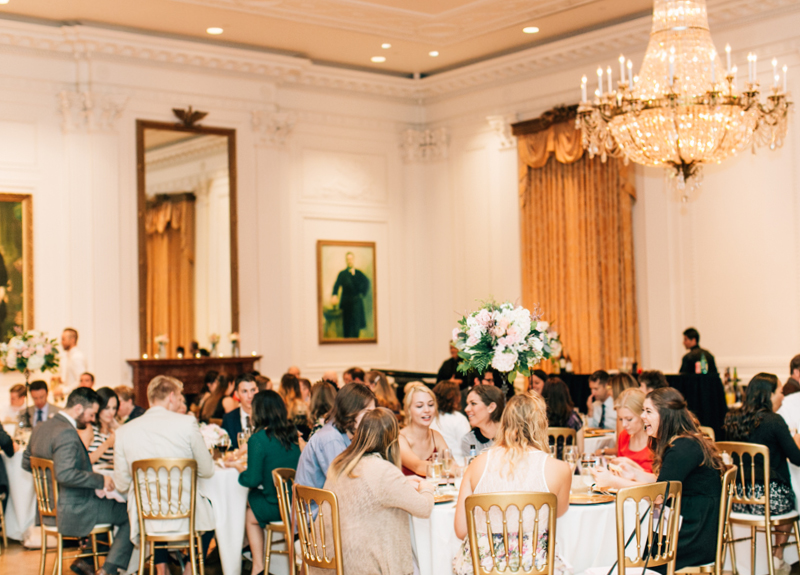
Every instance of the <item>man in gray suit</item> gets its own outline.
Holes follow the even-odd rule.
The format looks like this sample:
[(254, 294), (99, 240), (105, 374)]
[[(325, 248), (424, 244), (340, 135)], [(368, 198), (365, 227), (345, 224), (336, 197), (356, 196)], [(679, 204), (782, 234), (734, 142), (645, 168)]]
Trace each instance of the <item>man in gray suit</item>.
[[(66, 408), (55, 416), (36, 426), (23, 456), (22, 468), (31, 471), (30, 456), (52, 460), (58, 487), (58, 531), (65, 536), (81, 538), (88, 536), (96, 524), (110, 524), (119, 528), (103, 567), (97, 571), (97, 575), (114, 575), (127, 569), (133, 548), (130, 538), (130, 529), (126, 505), (111, 499), (99, 499), (94, 492), (100, 489), (109, 491), (114, 489), (113, 478), (93, 472), (88, 453), (77, 432), (93, 422), (99, 407), (99, 396), (90, 388), (77, 388), (68, 397)], [(77, 575), (95, 575), (91, 563), (79, 558), (70, 566)]]
[(30, 385), (30, 395), (34, 405), (27, 407), (28, 419), (31, 427), (35, 427), (39, 424), (51, 418), (61, 410), (57, 406), (47, 401), (48, 397), (48, 387), (45, 381), (41, 380), (35, 380)]

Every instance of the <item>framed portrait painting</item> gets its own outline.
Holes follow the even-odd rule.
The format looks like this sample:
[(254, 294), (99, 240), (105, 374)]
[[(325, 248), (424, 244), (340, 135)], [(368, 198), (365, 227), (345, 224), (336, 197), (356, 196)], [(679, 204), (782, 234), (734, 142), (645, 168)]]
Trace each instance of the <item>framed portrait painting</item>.
[(16, 328), (27, 330), (33, 327), (33, 255), (32, 200), (29, 194), (0, 193), (0, 341), (7, 342), (14, 334)]
[(317, 244), (318, 320), (319, 343), (377, 343), (377, 316), (375, 250), (375, 242), (354, 242), (319, 240)]

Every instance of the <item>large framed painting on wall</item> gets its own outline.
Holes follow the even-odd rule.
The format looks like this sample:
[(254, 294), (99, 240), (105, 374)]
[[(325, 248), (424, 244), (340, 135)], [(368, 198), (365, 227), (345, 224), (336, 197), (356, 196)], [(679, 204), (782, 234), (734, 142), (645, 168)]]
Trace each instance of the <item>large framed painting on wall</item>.
[(318, 319), (319, 343), (377, 343), (377, 321), (375, 255), (375, 243), (319, 240), (317, 246)]
[(0, 341), (7, 342), (14, 334), (15, 328), (26, 330), (33, 328), (33, 248), (32, 200), (29, 194), (0, 193)]

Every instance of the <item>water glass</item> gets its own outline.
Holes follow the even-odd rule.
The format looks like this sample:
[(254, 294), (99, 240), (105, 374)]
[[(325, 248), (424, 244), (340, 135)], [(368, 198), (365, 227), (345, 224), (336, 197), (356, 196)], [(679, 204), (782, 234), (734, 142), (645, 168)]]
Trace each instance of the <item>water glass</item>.
[(596, 466), (596, 459), (592, 456), (588, 454), (584, 454), (584, 457), (580, 460), (581, 470), (581, 476), (582, 480), (590, 493), (595, 481), (592, 472)]
[(557, 445), (555, 442), (554, 444), (549, 446), (550, 457), (557, 458)]
[(239, 447), (239, 449), (241, 449), (247, 446), (247, 443), (249, 439), (248, 433), (245, 431), (237, 433), (237, 439)]
[(571, 475), (574, 475), (577, 465), (579, 458), (578, 450), (576, 446), (564, 446), (564, 461), (567, 462), (570, 467)]
[(435, 486), (435, 495), (439, 495), (439, 485), (442, 478), (442, 466), (440, 462), (436, 461), (429, 461), (426, 465), (426, 480)]

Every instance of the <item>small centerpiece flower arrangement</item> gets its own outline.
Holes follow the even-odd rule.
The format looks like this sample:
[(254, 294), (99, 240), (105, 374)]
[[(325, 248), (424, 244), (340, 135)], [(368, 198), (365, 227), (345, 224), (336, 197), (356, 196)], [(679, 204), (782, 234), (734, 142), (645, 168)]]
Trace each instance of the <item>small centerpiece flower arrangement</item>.
[(239, 355), (239, 336), (238, 332), (234, 332), (229, 335), (229, 340), (231, 344), (231, 354), (234, 358)]
[(219, 444), (223, 437), (229, 437), (227, 432), (218, 425), (203, 423), (200, 426), (200, 431), (207, 448), (210, 450), (219, 445)]
[(27, 382), (31, 372), (42, 371), (55, 371), (59, 364), (59, 351), (57, 341), (53, 339), (49, 339), (45, 333), (33, 330), (25, 332), (17, 330), (16, 335), (7, 343), (0, 344), (0, 360), (4, 372), (16, 371), (24, 374)]
[(165, 345), (169, 342), (169, 338), (167, 334), (159, 334), (161, 335), (157, 335), (154, 339), (154, 342), (158, 345)]
[(209, 337), (209, 341), (211, 345), (211, 350), (210, 352), (211, 356), (216, 356), (217, 347), (220, 341), (220, 335), (217, 333), (212, 333)]
[(453, 342), (463, 360), (458, 367), (458, 371), (465, 373), (473, 371), (482, 374), (490, 367), (505, 374), (507, 381), (513, 382), (517, 373), (528, 377), (532, 368), (544, 359), (549, 359), (561, 351), (561, 347), (557, 333), (541, 317), (538, 311), (532, 314), (528, 309), (507, 302), (500, 304), (490, 302), (458, 321), (459, 326), (453, 330)]
[(239, 336), (238, 332), (234, 332), (229, 335), (229, 339), (231, 343), (238, 343), (239, 341)]

